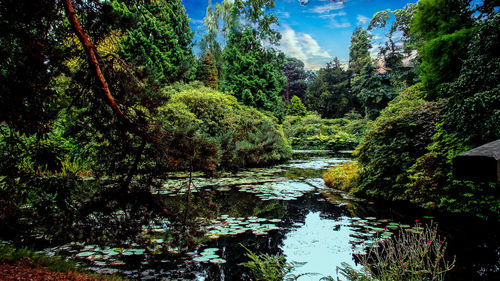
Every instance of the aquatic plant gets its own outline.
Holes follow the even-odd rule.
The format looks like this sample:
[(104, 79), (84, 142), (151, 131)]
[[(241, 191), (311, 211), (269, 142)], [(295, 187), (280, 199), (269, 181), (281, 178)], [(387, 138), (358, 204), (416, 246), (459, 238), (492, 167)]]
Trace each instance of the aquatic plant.
[(296, 280), (304, 274), (297, 275), (292, 275), (290, 274), (296, 266), (296, 263), (292, 263), (286, 262), (285, 257), (280, 255), (272, 255), (266, 254), (258, 255), (247, 248), (245, 246), (241, 245), (247, 252), (246, 254), (250, 259), (250, 261), (240, 264), (250, 269), (256, 281), (271, 281), (292, 280)]
[(440, 238), (437, 233), (437, 225), (431, 225), (421, 226), (417, 220), (416, 226), (411, 229), (401, 228), (399, 234), (391, 239), (385, 239), (376, 241), (374, 245), (368, 249), (367, 253), (357, 255), (363, 266), (363, 270), (356, 270), (346, 263), (342, 263), (342, 266), (337, 268), (337, 272), (349, 280), (354, 281), (379, 280), (379, 281), (390, 280), (417, 280), (421, 281), (430, 280), (444, 280), (445, 274), (453, 268), (455, 264), (455, 258), (451, 261), (445, 259), (446, 244), (444, 238)]

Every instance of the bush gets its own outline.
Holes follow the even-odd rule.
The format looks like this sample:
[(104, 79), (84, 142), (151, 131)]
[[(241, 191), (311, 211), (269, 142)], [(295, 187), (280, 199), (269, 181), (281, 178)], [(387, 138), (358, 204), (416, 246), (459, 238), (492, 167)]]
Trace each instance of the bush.
[(305, 116), (307, 113), (306, 107), (303, 104), (299, 97), (295, 96), (293, 96), (291, 100), (287, 110), (287, 114), (294, 116)]
[(438, 118), (440, 108), (439, 104), (427, 102), (422, 99), (423, 93), (421, 85), (417, 84), (401, 93), (398, 97), (389, 103), (388, 107), (383, 110), (378, 118), (373, 122), (355, 153), (358, 157), (360, 172), (360, 193), (389, 200), (407, 200), (405, 193), (406, 185), (409, 181), (409, 170), (416, 160), (427, 152), (426, 148), (432, 141), (432, 137), (435, 131), (435, 123)]
[(327, 186), (336, 189), (346, 191), (353, 191), (357, 190), (359, 183), (359, 174), (357, 162), (347, 162), (343, 164), (334, 168), (328, 170), (327, 172), (323, 174), (323, 178)]
[(309, 114), (303, 117), (297, 116), (286, 116), (283, 126), (285, 134), (295, 149), (328, 149), (333, 150), (354, 149), (359, 142), (367, 124), (365, 120), (351, 120), (346, 118), (332, 119), (322, 119), (318, 114)]
[[(273, 117), (260, 112), (253, 108), (245, 106), (239, 104), (234, 96), (224, 94), (209, 88), (201, 87), (197, 89), (187, 88), (170, 94), (170, 100), (163, 106), (158, 109), (158, 121), (164, 127), (182, 131), (186, 128), (192, 128), (193, 138), (208, 140), (214, 143), (214, 150), (211, 157), (217, 168), (234, 169), (246, 167), (267, 165), (288, 159), (291, 155), (291, 148), (284, 136), (282, 128), (277, 124), (277, 120)], [(177, 149), (189, 150), (190, 144), (186, 143), (187, 147)]]

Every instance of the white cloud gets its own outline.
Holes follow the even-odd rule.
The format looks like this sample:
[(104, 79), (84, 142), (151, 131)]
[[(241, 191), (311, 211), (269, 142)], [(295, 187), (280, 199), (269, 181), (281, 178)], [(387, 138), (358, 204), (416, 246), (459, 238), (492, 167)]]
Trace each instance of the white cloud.
[(290, 13), (288, 12), (278, 11), (277, 14), (278, 18), (280, 18), (285, 19), (290, 18)]
[(332, 19), (339, 16), (343, 16), (347, 14), (343, 11), (339, 11), (341, 12), (330, 14), (321, 15), (318, 17), (323, 18), (330, 18)]
[(330, 27), (335, 28), (345, 28), (351, 26), (351, 25), (346, 18), (336, 19), (338, 17), (342, 17), (346, 15), (347, 14), (343, 11), (339, 11), (339, 12), (331, 14), (320, 15), (319, 17), (322, 18), (326, 19), (330, 19)]
[(317, 69), (323, 66), (328, 61), (331, 59), (331, 55), (326, 50), (322, 49), (318, 43), (310, 34), (297, 32), (288, 26), (284, 24), (282, 32), (281, 30), (282, 38), (280, 44), (279, 49), (289, 56), (295, 57), (303, 61), (306, 69)]
[(203, 24), (203, 20), (194, 19), (190, 19), (190, 23), (197, 24), (195, 25)]
[(344, 3), (342, 2), (332, 2), (334, 3), (329, 3), (311, 8), (312, 9), (307, 10), (308, 12), (320, 14), (329, 13), (329, 12), (342, 9), (344, 7)]
[(358, 14), (356, 18), (358, 22), (358, 24), (365, 24), (369, 22), (370, 20), (371, 19), (367, 17), (362, 15)]

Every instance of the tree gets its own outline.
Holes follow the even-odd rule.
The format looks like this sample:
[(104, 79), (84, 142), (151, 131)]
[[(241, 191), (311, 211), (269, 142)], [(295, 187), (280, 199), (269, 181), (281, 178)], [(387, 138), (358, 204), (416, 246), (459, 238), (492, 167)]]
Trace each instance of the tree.
[(370, 55), (369, 50), (372, 46), (370, 40), (372, 36), (365, 30), (362, 27), (358, 26), (354, 31), (351, 37), (351, 44), (349, 48), (349, 69), (355, 74), (359, 74), (366, 64), (371, 64), (371, 59)]
[(198, 77), (200, 81), (202, 81), (205, 86), (210, 88), (217, 89), (218, 87), (218, 74), (215, 60), (211, 53), (205, 53), (201, 58)]
[(74, 41), (67, 45), (61, 45), (70, 31), (57, 23), (64, 20), (58, 10), (58, 1), (50, 1), (30, 3), (26, 1), (6, 1), (0, 2), (0, 24), (2, 31), (0, 35), (0, 123), (4, 122), (13, 130), (31, 135), (37, 133), (41, 136), (49, 132), (49, 124), (57, 115), (61, 108), (58, 103), (64, 98), (52, 85), (52, 80), (61, 75), (70, 75), (65, 61), (76, 55), (72, 50)]
[(305, 116), (307, 113), (306, 107), (305, 107), (301, 101), (297, 96), (293, 96), (293, 97), (290, 102), (290, 105), (288, 106), (287, 113), (289, 115), (301, 116)]
[(352, 92), (357, 98), (363, 109), (365, 118), (371, 119), (375, 119), (383, 108), (385, 108), (389, 101), (396, 97), (396, 93), (390, 84), (390, 82), (384, 75), (379, 75), (370, 62), (365, 64), (358, 75), (352, 79), (351, 83), (352, 87)]
[(284, 100), (289, 101), (291, 97), (295, 96), (299, 97), (304, 100), (306, 98), (306, 94), (308, 79), (310, 75), (305, 71), (304, 67), (304, 63), (300, 60), (296, 58), (291, 57), (287, 57), (283, 66), (283, 70), (285, 74), (286, 80), (286, 84), (283, 90), (281, 95)]
[[(166, 208), (162, 200), (151, 194), (150, 187), (176, 165), (173, 156), (190, 154), (193, 143), (209, 154), (214, 145), (192, 135), (176, 135), (155, 118), (158, 106), (147, 97), (151, 93), (163, 95), (162, 91), (144, 85), (138, 77), (147, 81), (153, 81), (165, 74), (133, 67), (120, 54), (100, 52), (103, 40), (110, 37), (111, 28), (116, 25), (117, 18), (111, 2), (98, 0), (80, 1), (74, 5), (72, 0), (58, 1), (0, 1), (0, 63), (1, 98), (0, 127), (0, 163), (2, 219), (0, 232), (4, 233), (4, 213), (13, 214), (7, 221), (16, 221), (8, 228), (16, 233), (36, 228), (52, 236), (62, 236), (66, 239), (91, 239), (136, 237), (141, 225), (146, 224), (155, 216), (168, 216), (171, 222), (178, 219), (174, 210)], [(71, 168), (59, 173), (63, 159), (92, 173), (94, 180), (85, 183)], [(110, 214), (119, 210), (125, 212), (128, 219), (125, 225)], [(210, 161), (211, 157), (199, 154), (198, 161), (202, 158)], [(186, 235), (185, 227), (179, 235)], [(19, 206), (32, 206), (24, 210)], [(211, 165), (199, 165), (200, 169)], [(101, 178), (106, 175), (106, 184)]]
[[(284, 76), (281, 70), (283, 60), (283, 56), (277, 56), (274, 51), (265, 49), (257, 39), (256, 32), (247, 26), (242, 33), (235, 32), (231, 32), (227, 46), (224, 52), (224, 75), (221, 87), (224, 91), (232, 92), (237, 99), (242, 102), (255, 101), (253, 105), (258, 108), (277, 113), (282, 109), (282, 104), (279, 95), (285, 82)], [(243, 96), (244, 91), (246, 95), (245, 100)]]
[(318, 70), (317, 76), (308, 86), (307, 92), (308, 100), (308, 107), (310, 110), (314, 110), (321, 114), (325, 118), (338, 118), (358, 107), (356, 97), (351, 94), (350, 87), (350, 80), (351, 72), (344, 70), (338, 58), (334, 58), (332, 62), (327, 63), (326, 67)]
[(455, 134), (464, 138), (473, 146), (479, 146), (483, 144), (500, 138), (500, 92), (500, 36), (498, 32), (500, 25), (500, 15), (497, 13), (487, 18), (484, 22), (480, 22), (469, 45), (465, 60), (463, 61), (459, 76), (453, 82), (443, 85), (442, 95), (450, 98), (446, 100), (443, 128), (451, 134)]
[(217, 35), (216, 31), (212, 30), (207, 30), (207, 33), (203, 35), (199, 43), (200, 50), (202, 54), (210, 53), (214, 61), (216, 67), (218, 78), (221, 78), (223, 75), (223, 51), (221, 45), (217, 39)]
[[(397, 89), (401, 90), (415, 83), (416, 75), (414, 70), (415, 58), (416, 56), (409, 36), (410, 26), (410, 22), (416, 10), (416, 4), (409, 3), (403, 8), (395, 11), (387, 10), (377, 12), (372, 18), (367, 30), (371, 30), (375, 28), (381, 29), (386, 27), (387, 22), (392, 18), (391, 15), (395, 18), (386, 34), (386, 41), (384, 45), (380, 47), (379, 56), (382, 60), (386, 74), (392, 86)], [(403, 63), (403, 59), (407, 59), (407, 63)]]
[(284, 58), (282, 54), (278, 54), (274, 49), (263, 47), (263, 41), (267, 40), (272, 43), (276, 43), (280, 35), (269, 26), (276, 21), (276, 17), (271, 14), (267, 14), (262, 11), (263, 8), (272, 8), (274, 1), (248, 1), (244, 2), (236, 0), (232, 10), (232, 21), (230, 27), (228, 42), (223, 54), (224, 62), (221, 89), (228, 92), (232, 92), (239, 101), (245, 103), (252, 102), (255, 107), (272, 112), (276, 116), (282, 116), (284, 109), (279, 95), (285, 82), (285, 78), (281, 69), (283, 64)]
[[(371, 35), (365, 30), (358, 26), (353, 33), (351, 38), (349, 66), (355, 77), (351, 80), (352, 90), (352, 94), (355, 95), (363, 108), (365, 118), (374, 119), (378, 116), (379, 112), (386, 106), (388, 102), (394, 98), (395, 94), (388, 79), (376, 71), (373, 65), (369, 50), (372, 46), (370, 41)], [(398, 56), (395, 51), (394, 55)]]
[(143, 77), (148, 77), (148, 82), (158, 87), (178, 81), (189, 81), (193, 79), (193, 67), (195, 60), (191, 50), (193, 34), (189, 26), (189, 20), (182, 5), (181, 0), (135, 1), (113, 0), (112, 5), (116, 14), (122, 18), (122, 24), (128, 23), (124, 31), (126, 37), (121, 44), (121, 55), (127, 62), (132, 63), (138, 68), (143, 70)]
[(411, 21), (410, 28), (410, 35), (419, 53), (421, 64), (421, 78), (424, 85), (429, 92), (429, 99), (436, 99), (439, 95), (437, 91), (442, 83), (450, 82), (457, 77), (469, 43), (474, 28), (470, 10), (467, 7), (470, 1), (464, 0), (425, 0), (417, 2), (416, 11)]

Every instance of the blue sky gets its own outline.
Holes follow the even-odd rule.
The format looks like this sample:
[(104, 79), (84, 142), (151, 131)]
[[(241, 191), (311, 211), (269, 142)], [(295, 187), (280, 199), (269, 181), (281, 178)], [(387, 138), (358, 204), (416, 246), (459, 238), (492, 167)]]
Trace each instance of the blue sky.
[[(366, 28), (371, 18), (376, 12), (387, 9), (393, 10), (402, 8), (408, 3), (415, 3), (417, 0), (345, 0), (342, 4), (326, 0), (309, 0), (308, 4), (304, 6), (300, 4), (299, 0), (275, 0), (275, 12), (278, 17), (278, 25), (277, 29), (282, 35), (282, 40), (278, 48), (286, 54), (301, 59), (308, 69), (317, 69), (323, 66), (334, 57), (338, 57), (343, 62), (347, 62), (351, 34), (356, 26), (360, 25)], [(208, 4), (208, 0), (182, 0), (190, 19), (191, 28), (199, 33)], [(383, 31), (374, 32), (374, 53), (377, 49), (377, 45), (383, 36)], [(199, 34), (195, 38), (199, 38)]]

